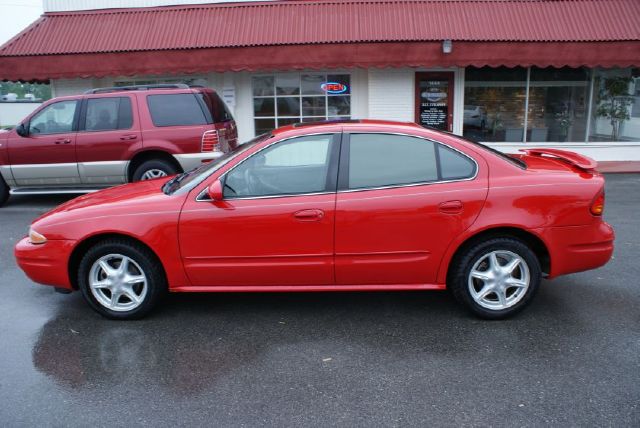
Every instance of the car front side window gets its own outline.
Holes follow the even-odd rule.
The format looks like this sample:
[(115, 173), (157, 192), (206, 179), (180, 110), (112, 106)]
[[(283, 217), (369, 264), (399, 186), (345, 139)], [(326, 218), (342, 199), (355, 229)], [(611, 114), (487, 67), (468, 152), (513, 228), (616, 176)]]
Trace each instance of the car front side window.
[(77, 101), (61, 101), (49, 105), (32, 117), (29, 124), (29, 135), (46, 135), (72, 132), (77, 105)]
[(239, 198), (293, 195), (315, 193), (329, 191), (329, 173), (331, 162), (333, 142), (333, 134), (324, 134), (309, 136), (299, 137), (276, 143), (257, 153), (241, 163), (227, 174), (224, 180), (224, 198)]

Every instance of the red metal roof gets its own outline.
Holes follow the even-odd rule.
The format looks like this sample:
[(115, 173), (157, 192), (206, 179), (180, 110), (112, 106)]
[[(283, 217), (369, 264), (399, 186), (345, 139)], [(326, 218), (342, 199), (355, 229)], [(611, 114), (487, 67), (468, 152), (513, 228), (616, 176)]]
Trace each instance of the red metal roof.
[(456, 41), (525, 42), (589, 42), (640, 41), (640, 0), (384, 0), (304, 1), (242, 3), (51, 13), (45, 14), (24, 31), (0, 48), (0, 56), (22, 56), (194, 49), (313, 44), (384, 42), (422, 42), (449, 39)]

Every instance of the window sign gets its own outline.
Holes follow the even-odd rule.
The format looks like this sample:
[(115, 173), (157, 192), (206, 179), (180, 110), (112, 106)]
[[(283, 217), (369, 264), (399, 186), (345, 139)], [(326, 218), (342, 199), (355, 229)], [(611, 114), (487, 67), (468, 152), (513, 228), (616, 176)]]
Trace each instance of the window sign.
[(326, 82), (321, 85), (321, 89), (325, 92), (329, 94), (340, 94), (345, 93), (348, 89), (347, 85), (337, 82)]
[(420, 109), (419, 113), (420, 125), (448, 131), (448, 111), (449, 85), (447, 80), (429, 80), (420, 82)]

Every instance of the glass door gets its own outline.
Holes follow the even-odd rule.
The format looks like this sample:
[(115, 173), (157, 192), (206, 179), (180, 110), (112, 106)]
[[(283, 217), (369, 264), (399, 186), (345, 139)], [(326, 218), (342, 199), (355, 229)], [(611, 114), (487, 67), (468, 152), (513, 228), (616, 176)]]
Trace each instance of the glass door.
[(454, 72), (418, 72), (416, 75), (416, 103), (415, 121), (422, 126), (429, 127), (444, 131), (453, 132), (453, 104)]

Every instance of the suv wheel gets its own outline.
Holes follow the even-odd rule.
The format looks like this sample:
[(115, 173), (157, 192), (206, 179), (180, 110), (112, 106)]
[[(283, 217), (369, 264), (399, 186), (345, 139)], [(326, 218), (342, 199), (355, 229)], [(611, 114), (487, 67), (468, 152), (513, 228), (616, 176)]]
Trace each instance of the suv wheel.
[(9, 188), (2, 177), (1, 175), (0, 177), (0, 206), (4, 205), (8, 199), (9, 197)]
[(103, 241), (88, 250), (80, 262), (78, 273), (78, 284), (84, 298), (95, 311), (108, 318), (125, 320), (142, 318), (152, 309), (165, 292), (167, 288), (165, 274), (157, 257), (145, 247), (135, 242), (125, 239), (114, 238)]
[(502, 319), (513, 315), (521, 310), (531, 302), (539, 286), (541, 279), (541, 270), (539, 262), (536, 256), (528, 246), (519, 240), (505, 237), (492, 239), (476, 244), (468, 249), (454, 259), (449, 284), (454, 297), (476, 315), (485, 319)]
[(132, 177), (132, 182), (154, 179), (176, 174), (178, 172), (176, 167), (171, 162), (161, 159), (152, 159), (144, 162), (139, 166), (135, 170)]

